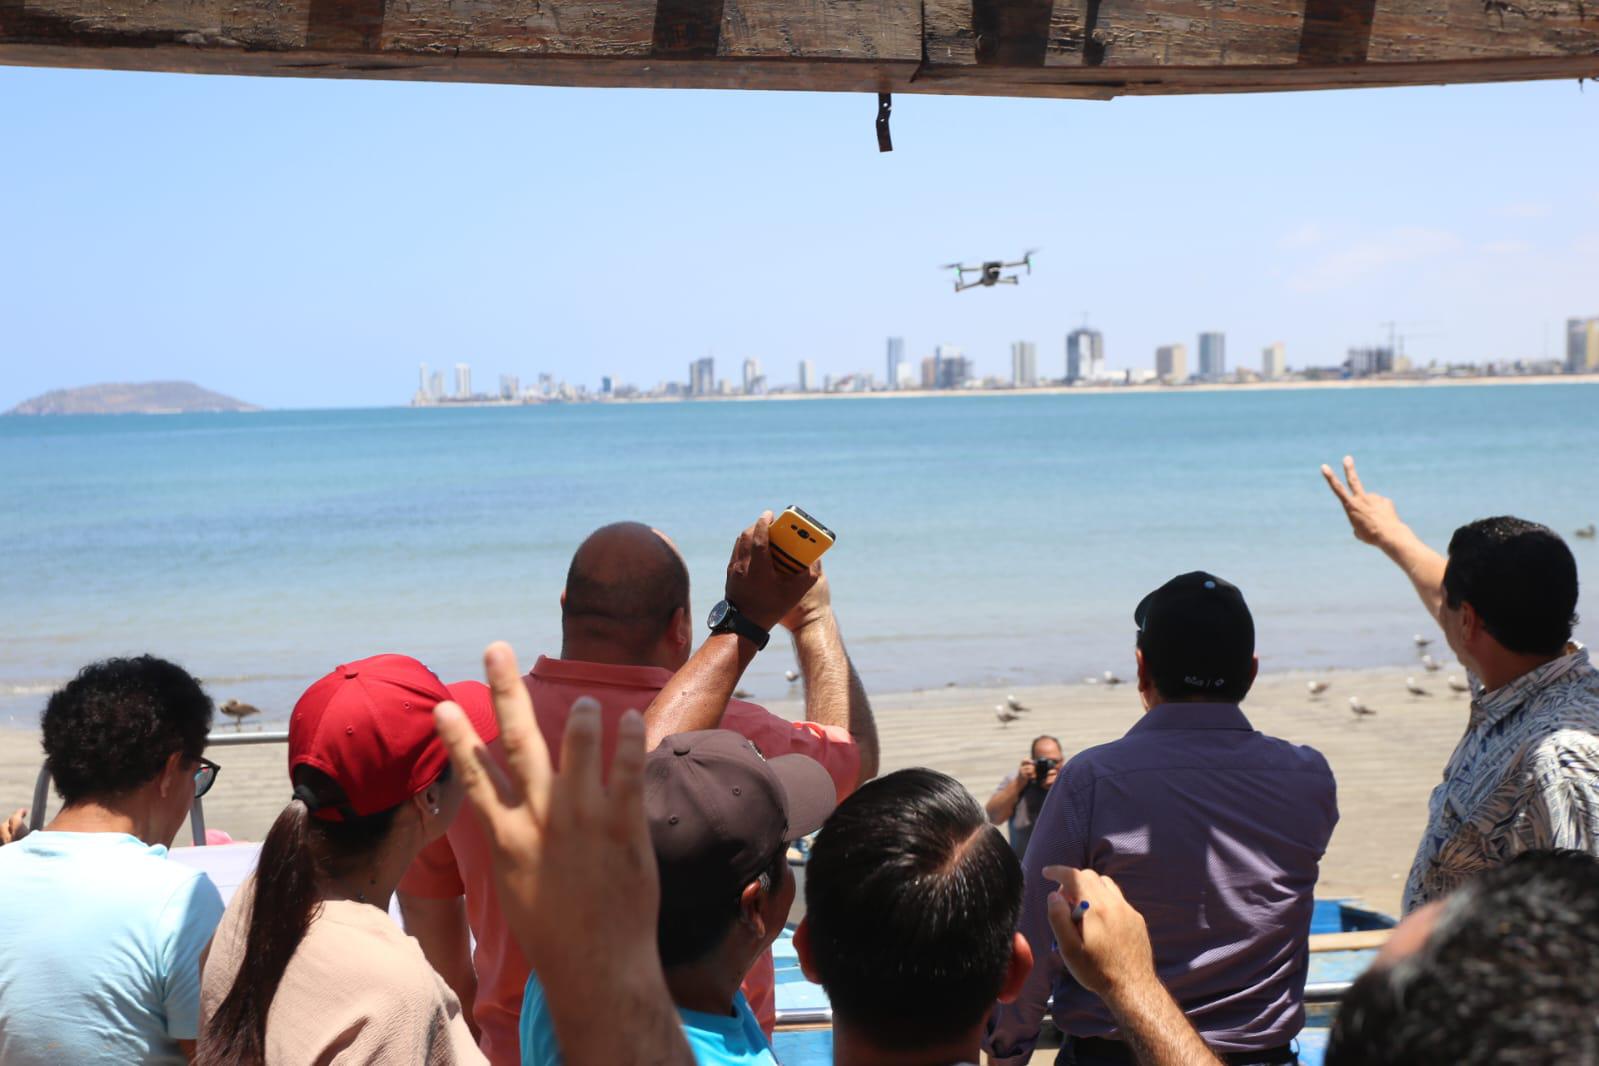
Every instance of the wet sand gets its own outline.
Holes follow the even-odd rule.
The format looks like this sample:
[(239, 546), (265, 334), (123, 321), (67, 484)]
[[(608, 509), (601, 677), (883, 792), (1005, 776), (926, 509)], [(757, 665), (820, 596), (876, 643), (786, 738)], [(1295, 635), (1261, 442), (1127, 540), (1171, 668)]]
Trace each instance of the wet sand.
[[(1332, 686), (1319, 700), (1307, 697), (1308, 674), (1294, 672), (1262, 676), (1244, 707), (1257, 729), (1322, 750), (1337, 776), (1341, 819), (1323, 864), (1318, 896), (1359, 898), (1379, 910), (1397, 914), (1404, 878), (1425, 820), (1427, 798), (1465, 725), (1468, 700), (1449, 691), (1445, 675), (1465, 676), (1452, 662), (1439, 673), (1425, 676), (1419, 665), (1324, 674)], [(915, 765), (927, 765), (954, 775), (983, 800), (1019, 762), (1035, 734), (1056, 734), (1068, 753), (1121, 736), (1140, 715), (1137, 693), (1129, 685), (1077, 684), (1008, 689), (958, 687), (874, 696), (882, 743), (884, 771)], [(209, 755), (224, 768), (205, 805), (206, 823), (239, 839), (260, 840), (289, 795), (283, 745), (214, 748)], [(42, 757), (35, 732), (0, 729), (0, 804), (9, 809), (29, 804)], [(754, 698), (788, 718), (804, 715), (796, 685), (791, 692), (756, 692)], [(1010, 693), (1031, 710), (1005, 727), (995, 720), (994, 707)], [(1379, 712), (1359, 721), (1349, 711), (1348, 697), (1356, 695)], [(1413, 675), (1434, 693), (1430, 698), (1408, 695), (1403, 682)], [(223, 721), (218, 732), (233, 733), (232, 723)]]

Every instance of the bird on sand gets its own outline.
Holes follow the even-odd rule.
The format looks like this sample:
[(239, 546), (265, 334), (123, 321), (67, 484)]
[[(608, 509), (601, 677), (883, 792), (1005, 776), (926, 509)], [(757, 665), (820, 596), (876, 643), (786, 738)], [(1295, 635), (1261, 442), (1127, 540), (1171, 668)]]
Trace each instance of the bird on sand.
[(733, 696), (737, 699), (749, 699), (753, 697), (754, 693), (749, 690), (740, 688), (734, 690)]
[(1469, 692), (1470, 688), (1469, 684), (1452, 675), (1447, 678), (1447, 682), (1449, 686), (1454, 692), (1462, 694)]
[(241, 731), (243, 719), (260, 713), (257, 707), (229, 698), (218, 710), (234, 719), (236, 731)]
[(1427, 672), (1432, 673), (1439, 671), (1441, 668), (1441, 663), (1436, 660), (1429, 654), (1424, 654), (1421, 660), (1422, 664)]
[(791, 683), (798, 682), (799, 676), (798, 672), (792, 669), (787, 669), (784, 674), (785, 680)]
[(1103, 676), (1103, 683), (1107, 685), (1113, 686), (1121, 684), (1122, 680), (1112, 670), (1105, 670)]
[(1024, 713), (1030, 709), (1024, 705), (1012, 694), (1007, 696), (1005, 702), (1009, 709), (1017, 713)]
[(1348, 702), (1352, 713), (1356, 716), (1357, 720), (1364, 717), (1375, 715), (1376, 711), (1362, 703), (1358, 697), (1350, 697)]
[(1424, 636), (1418, 633), (1413, 636), (1413, 641), (1418, 649), (1424, 649), (1432, 643), (1432, 639)]
[(1002, 726), (1008, 726), (1009, 723), (1016, 720), (1019, 716), (1014, 712), (1003, 705), (996, 705), (995, 710), (996, 718)]
[(1430, 696), (1431, 692), (1417, 683), (1413, 677), (1406, 677), (1406, 689), (1412, 696)]
[(1318, 679), (1307, 682), (1307, 688), (1309, 695), (1313, 698), (1318, 697), (1330, 687), (1330, 682)]

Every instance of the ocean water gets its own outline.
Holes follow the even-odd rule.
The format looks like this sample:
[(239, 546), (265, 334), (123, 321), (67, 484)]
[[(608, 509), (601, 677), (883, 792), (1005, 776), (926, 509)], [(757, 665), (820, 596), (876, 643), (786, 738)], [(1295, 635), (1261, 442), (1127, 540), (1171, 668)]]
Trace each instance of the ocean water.
[[(559, 651), (558, 597), (572, 550), (593, 527), (625, 517), (650, 522), (674, 536), (690, 563), (696, 616), (716, 601), (733, 536), (761, 510), (797, 502), (840, 534), (826, 561), (845, 638), (869, 687), (882, 691), (971, 683), (1042, 684), (1131, 669), (1132, 608), (1142, 594), (1178, 572), (1205, 567), (1239, 584), (1255, 611), (1263, 670), (1413, 661), (1412, 633), (1433, 632), (1400, 574), (1378, 552), (1355, 542), (1316, 468), (1353, 451), (1369, 488), (1395, 497), (1405, 518), (1440, 549), (1459, 523), (1493, 513), (1520, 513), (1566, 533), (1599, 518), (1599, 389), (1580, 385), (968, 397), (439, 410), (401, 409), (0, 420), (0, 724), (32, 722), (52, 688), (95, 657), (148, 651), (177, 660), (204, 678), (216, 699), (243, 698), (281, 721), (304, 685), (339, 662), (387, 650), (415, 654), (448, 679), (477, 675), (481, 647), (508, 638), (525, 658)], [(759, 697), (783, 695), (790, 653), (776, 640), (746, 680)], [(1589, 584), (1582, 606), (1593, 615), (1596, 541), (1569, 539)]]

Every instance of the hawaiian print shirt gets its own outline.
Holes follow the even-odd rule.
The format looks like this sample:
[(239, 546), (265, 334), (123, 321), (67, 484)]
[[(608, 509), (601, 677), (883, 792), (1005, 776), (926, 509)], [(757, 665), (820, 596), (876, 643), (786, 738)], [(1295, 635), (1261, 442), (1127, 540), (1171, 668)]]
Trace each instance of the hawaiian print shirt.
[(1584, 648), (1572, 646), (1568, 653), (1491, 692), (1483, 693), (1474, 678), (1470, 722), (1429, 801), (1429, 820), (1406, 884), (1403, 905), (1404, 912), (1443, 897), (1477, 871), (1503, 864), (1525, 850), (1569, 847), (1599, 855), (1599, 675)]

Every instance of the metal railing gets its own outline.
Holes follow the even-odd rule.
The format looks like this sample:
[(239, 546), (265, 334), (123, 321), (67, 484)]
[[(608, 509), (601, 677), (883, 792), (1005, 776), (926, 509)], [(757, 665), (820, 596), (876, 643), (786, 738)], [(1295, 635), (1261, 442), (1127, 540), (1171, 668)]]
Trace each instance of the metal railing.
[[(207, 738), (207, 748), (228, 747), (288, 742), (288, 731), (211, 733)], [(45, 823), (51, 783), (48, 764), (41, 766), (35, 785), (29, 820), (29, 831), (41, 829)], [(206, 830), (202, 798), (196, 798), (191, 809), (190, 824), (194, 846), (205, 846)]]

